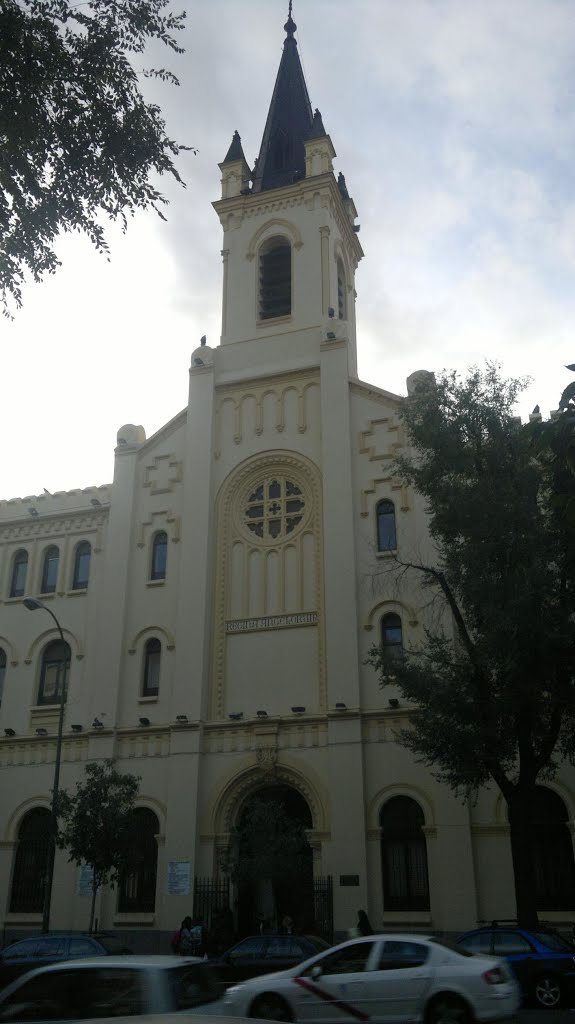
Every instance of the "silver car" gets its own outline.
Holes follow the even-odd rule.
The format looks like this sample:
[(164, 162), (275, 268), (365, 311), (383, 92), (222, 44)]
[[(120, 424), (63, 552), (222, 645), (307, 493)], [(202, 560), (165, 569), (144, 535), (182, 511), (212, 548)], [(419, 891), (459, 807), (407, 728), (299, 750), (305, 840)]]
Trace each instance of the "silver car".
[(472, 955), (442, 940), (410, 934), (382, 934), (350, 940), (285, 971), (253, 979), (229, 988), (223, 998), (222, 1014), (315, 1024), (344, 1021), (419, 1022), (430, 1024), (507, 1021), (514, 1017), (520, 1004), (519, 986), (507, 964), (497, 958)]
[(61, 962), (32, 971), (14, 981), (0, 992), (0, 1022), (36, 1022), (83, 1021), (88, 1019), (173, 1013), (215, 1014), (219, 1006), (220, 987), (212, 969), (197, 957), (153, 956), (132, 955), (101, 957)]

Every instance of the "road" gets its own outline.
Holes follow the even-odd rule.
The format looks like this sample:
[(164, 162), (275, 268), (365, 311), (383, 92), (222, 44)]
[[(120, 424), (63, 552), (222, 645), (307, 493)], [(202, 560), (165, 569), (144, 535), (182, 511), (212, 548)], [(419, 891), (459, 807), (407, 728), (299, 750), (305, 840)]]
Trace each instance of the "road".
[(529, 1008), (520, 1010), (519, 1015), (520, 1024), (575, 1024), (575, 1008), (572, 1010), (568, 1009), (546, 1010)]

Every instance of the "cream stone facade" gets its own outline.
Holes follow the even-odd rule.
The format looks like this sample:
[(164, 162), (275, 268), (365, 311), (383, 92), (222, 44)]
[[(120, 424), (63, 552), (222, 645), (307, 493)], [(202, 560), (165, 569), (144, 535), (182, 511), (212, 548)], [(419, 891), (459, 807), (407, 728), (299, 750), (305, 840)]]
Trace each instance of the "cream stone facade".
[[(335, 936), (354, 925), (358, 908), (366, 908), (373, 925), (458, 931), (490, 918), (512, 918), (515, 910), (506, 810), (495, 789), (464, 802), (438, 783), (393, 737), (409, 713), (391, 689), (382, 690), (364, 658), (387, 621), (406, 647), (416, 643), (433, 611), (412, 580), (392, 573), (393, 555), (432, 557), (422, 501), (390, 471), (394, 455), (405, 443), (397, 396), (357, 378), (354, 276), (362, 255), (353, 202), (332, 168), (336, 152), (318, 114), (312, 117), (290, 20), (257, 170), (250, 173), (237, 134), (221, 167), (222, 198), (213, 205), (223, 230), (222, 336), (219, 345), (200, 344), (192, 354), (188, 406), (149, 440), (139, 425), (120, 429), (111, 486), (0, 502), (0, 677), (4, 682), (0, 716), (0, 909), (6, 935), (40, 927), (39, 842), (29, 813), (50, 807), (58, 713), (58, 670), (66, 660), (51, 645), (60, 638), (49, 614), (26, 611), (21, 598), (37, 594), (57, 616), (70, 650), (61, 785), (72, 790), (88, 761), (108, 758), (141, 777), (138, 805), (153, 824), (150, 874), (122, 892), (106, 888), (98, 897), (98, 924), (149, 936), (169, 933), (194, 904), (194, 879), (218, 880), (222, 859), (247, 801), (263, 789), (294, 790), (308, 808), (314, 879), (322, 881), (324, 931), (331, 899)], [(81, 872), (57, 852), (51, 922), (55, 929), (85, 929), (91, 900), (80, 889)], [(563, 769), (549, 787), (563, 802), (567, 831), (575, 819), (573, 773)], [(385, 808), (418, 809), (413, 825), (389, 824), (387, 849)], [(393, 545), (378, 541), (378, 515), (396, 531)], [(551, 907), (546, 918), (567, 921), (571, 908)], [(230, 904), (237, 914), (238, 894), (231, 887)]]

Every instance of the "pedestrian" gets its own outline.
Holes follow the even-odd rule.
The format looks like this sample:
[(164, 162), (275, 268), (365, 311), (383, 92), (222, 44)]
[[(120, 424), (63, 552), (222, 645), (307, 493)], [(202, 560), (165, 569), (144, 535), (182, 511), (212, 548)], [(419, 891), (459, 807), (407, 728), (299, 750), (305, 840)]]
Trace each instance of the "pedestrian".
[(291, 917), (287, 914), (285, 914), (282, 920), (280, 929), (280, 933), (283, 934), (289, 935), (293, 934), (293, 921)]
[(365, 936), (373, 934), (373, 930), (366, 913), (364, 910), (359, 910), (358, 915), (357, 930), (359, 935)]
[(202, 922), (200, 918), (195, 918), (193, 922), (190, 922), (190, 954), (196, 956), (203, 956), (205, 952), (204, 946), (205, 938), (204, 930)]
[(187, 916), (182, 920), (180, 928), (172, 937), (171, 944), (173, 952), (178, 955), (190, 955), (192, 947), (192, 936), (191, 932), (192, 924), (191, 916)]

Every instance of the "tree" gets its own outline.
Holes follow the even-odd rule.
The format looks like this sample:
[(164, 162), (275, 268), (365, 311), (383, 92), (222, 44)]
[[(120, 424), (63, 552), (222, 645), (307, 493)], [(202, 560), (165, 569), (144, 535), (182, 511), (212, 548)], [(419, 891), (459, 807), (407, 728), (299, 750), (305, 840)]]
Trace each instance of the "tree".
[(69, 860), (79, 865), (85, 864), (92, 868), (92, 895), (89, 930), (93, 929), (96, 893), (101, 885), (117, 883), (122, 873), (137, 859), (138, 851), (133, 849), (132, 831), (134, 804), (138, 790), (139, 778), (130, 774), (123, 774), (117, 771), (112, 760), (94, 762), (86, 764), (84, 781), (77, 783), (75, 794), (71, 795), (66, 791), (59, 792), (57, 809), (59, 828), (57, 839), (58, 846), (68, 850)]
[(162, 69), (138, 72), (128, 57), (142, 54), (148, 41), (158, 39), (178, 54), (183, 52), (171, 34), (181, 29), (185, 15), (164, 14), (170, 0), (87, 0), (82, 4), (65, 0), (2, 0), (0, 7), (0, 288), (4, 314), (9, 315), (9, 298), (18, 308), (22, 301), (21, 288), (26, 271), (37, 281), (60, 265), (53, 246), (58, 232), (76, 230), (86, 233), (100, 253), (108, 251), (101, 220), (102, 214), (127, 226), (127, 214), (150, 207), (162, 216), (158, 205), (167, 202), (150, 179), (151, 173), (170, 173), (183, 185), (172, 159), (186, 148), (167, 137), (159, 106), (145, 102), (139, 87), (139, 75), (154, 76), (178, 84), (174, 75)]
[(283, 892), (288, 885), (300, 886), (309, 866), (309, 848), (305, 829), (310, 826), (302, 818), (290, 813), (281, 799), (255, 797), (246, 807), (239, 825), (233, 829), (232, 850), (221, 858), (221, 867), (237, 886), (271, 886), (277, 914), (279, 886)]
[(531, 813), (537, 784), (555, 775), (560, 757), (573, 758), (575, 694), (575, 533), (556, 492), (566, 489), (575, 495), (575, 476), (567, 483), (564, 468), (544, 445), (536, 446), (533, 424), (522, 425), (512, 411), (525, 382), (502, 379), (497, 367), (488, 365), (484, 373), (474, 368), (463, 382), (454, 373), (427, 376), (402, 406), (412, 451), (398, 458), (396, 470), (425, 497), (436, 559), (426, 564), (414, 559), (397, 564), (399, 573), (414, 573), (444, 603), (444, 617), (428, 627), (421, 645), (393, 658), (393, 650), (373, 647), (368, 658), (381, 675), (382, 686), (392, 679), (415, 708), (408, 728), (399, 732), (399, 740), (456, 792), (467, 792), (491, 781), (499, 787), (508, 809), (518, 919), (527, 926), (537, 922), (535, 856)]

